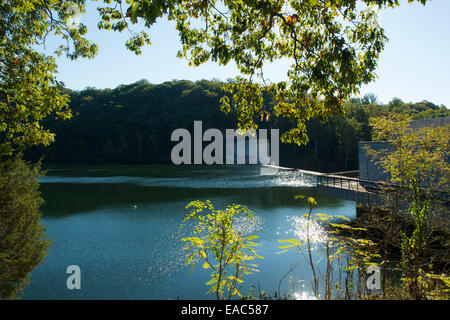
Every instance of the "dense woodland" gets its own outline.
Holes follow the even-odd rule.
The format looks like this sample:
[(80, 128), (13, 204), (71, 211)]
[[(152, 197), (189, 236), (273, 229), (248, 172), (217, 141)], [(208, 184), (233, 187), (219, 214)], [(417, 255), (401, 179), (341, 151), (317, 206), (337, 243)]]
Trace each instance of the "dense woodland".
[[(194, 82), (184, 80), (167, 82), (155, 85), (144, 80), (132, 84), (120, 86), (114, 89), (103, 89), (87, 88), (81, 91), (66, 91), (70, 96), (70, 107), (74, 116), (68, 120), (46, 119), (44, 126), (56, 134), (56, 141), (50, 147), (33, 149), (29, 156), (36, 159), (45, 154), (44, 161), (49, 162), (124, 163), (170, 163), (170, 150), (177, 143), (170, 141), (172, 131), (177, 128), (185, 128), (193, 132), (193, 120), (203, 120), (203, 130), (210, 128), (224, 129), (237, 127), (236, 116), (232, 113), (227, 115), (220, 110), (220, 97), (224, 94), (221, 90), (222, 82), (205, 80)], [(280, 144), (280, 164), (290, 166), (327, 171), (336, 171), (358, 169), (357, 142), (371, 140), (369, 117), (385, 115), (393, 112), (411, 115), (413, 119), (450, 116), (450, 111), (444, 106), (438, 106), (430, 102), (405, 103), (398, 99), (394, 99), (386, 105), (378, 103), (374, 95), (367, 95), (362, 98), (357, 98), (345, 103), (346, 114), (342, 116), (335, 116), (323, 123), (316, 119), (311, 120), (306, 124), (310, 141), (307, 145), (300, 147), (294, 144)], [(291, 126), (288, 119), (274, 119), (260, 123), (260, 128), (279, 128), (282, 133)], [(270, 106), (271, 98), (266, 96), (266, 103)]]

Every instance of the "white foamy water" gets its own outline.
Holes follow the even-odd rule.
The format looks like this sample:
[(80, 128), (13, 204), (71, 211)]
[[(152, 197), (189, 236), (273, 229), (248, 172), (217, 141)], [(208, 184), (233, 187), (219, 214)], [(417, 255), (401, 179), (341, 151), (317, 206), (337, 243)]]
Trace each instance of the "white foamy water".
[(40, 179), (40, 183), (60, 183), (83, 184), (115, 184), (119, 183), (130, 184), (134, 184), (139, 186), (158, 187), (181, 187), (202, 189), (203, 188), (259, 188), (277, 186), (300, 187), (314, 186), (314, 177), (309, 176), (297, 171), (281, 170), (273, 174), (261, 174), (259, 170), (241, 171), (236, 171), (235, 174), (219, 177), (208, 174), (208, 170), (197, 170), (197, 175), (177, 177), (143, 177), (122, 175), (120, 176), (84, 176), (78, 177), (74, 176), (54, 175), (48, 175)]

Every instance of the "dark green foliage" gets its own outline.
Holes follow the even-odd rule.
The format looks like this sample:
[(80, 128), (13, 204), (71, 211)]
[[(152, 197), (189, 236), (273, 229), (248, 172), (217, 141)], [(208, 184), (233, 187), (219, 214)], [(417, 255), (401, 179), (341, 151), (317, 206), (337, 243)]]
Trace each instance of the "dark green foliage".
[[(36, 159), (43, 154), (47, 154), (46, 161), (51, 162), (153, 163), (170, 163), (170, 150), (176, 143), (170, 141), (172, 131), (177, 128), (187, 128), (193, 135), (193, 121), (202, 120), (204, 131), (209, 128), (228, 129), (237, 128), (237, 117), (235, 111), (226, 116), (220, 109), (220, 98), (224, 94), (221, 90), (223, 83), (216, 81), (174, 81), (155, 85), (143, 80), (129, 85), (122, 85), (114, 89), (103, 89), (87, 88), (81, 91), (66, 91), (71, 100), (70, 105), (73, 115), (72, 119), (64, 121), (47, 118), (43, 125), (56, 134), (56, 142), (47, 148), (35, 149), (32, 154)], [(344, 103), (345, 115), (330, 117), (326, 123), (313, 118), (305, 123), (310, 143), (300, 147), (294, 144), (280, 144), (280, 165), (324, 171), (334, 171), (353, 170), (358, 168), (358, 141), (371, 141), (369, 117), (384, 115), (393, 112), (411, 115), (415, 119), (450, 115), (450, 111), (443, 106), (439, 107), (429, 102), (403, 103), (398, 98), (385, 105), (377, 104), (374, 95), (368, 95), (360, 99), (354, 99)], [(263, 113), (258, 119), (259, 128), (279, 128), (282, 134), (293, 126), (287, 118), (272, 118)], [(264, 99), (269, 112), (274, 105), (272, 97), (265, 92)]]
[(133, 84), (120, 86), (113, 90), (109, 89), (102, 90), (86, 89), (80, 92), (70, 92), (73, 118), (67, 121), (57, 121), (48, 118), (45, 125), (56, 133), (56, 142), (48, 148), (42, 150), (49, 153), (45, 161), (62, 162), (68, 161), (79, 162), (152, 163), (170, 162), (170, 151), (176, 143), (170, 141), (172, 131), (178, 128), (185, 128), (193, 132), (193, 124), (195, 120), (202, 120), (204, 130), (209, 127), (218, 128), (234, 128), (233, 119), (221, 112), (219, 108), (220, 90), (221, 83), (205, 81), (199, 81), (195, 83), (188, 81), (175, 81), (156, 85), (150, 84), (145, 81), (140, 81)]
[(19, 296), (30, 278), (29, 273), (43, 261), (49, 244), (44, 235), (45, 230), (41, 224), (40, 219), (41, 214), (39, 208), (43, 201), (40, 196), (38, 178), (41, 174), (38, 166), (30, 169), (24, 161), (17, 157), (1, 162), (0, 167), (0, 289), (0, 299), (10, 299)]

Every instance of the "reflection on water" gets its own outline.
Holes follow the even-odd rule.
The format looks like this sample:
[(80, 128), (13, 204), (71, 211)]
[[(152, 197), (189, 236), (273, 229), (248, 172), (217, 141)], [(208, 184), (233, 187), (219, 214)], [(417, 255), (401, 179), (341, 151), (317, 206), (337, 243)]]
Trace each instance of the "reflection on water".
[(240, 233), (241, 235), (246, 236), (251, 234), (258, 230), (261, 230), (263, 227), (263, 219), (259, 216), (254, 216), (251, 220), (249, 217), (243, 216), (235, 216), (233, 219), (233, 229), (236, 233)]
[(316, 244), (325, 243), (328, 237), (327, 233), (323, 225), (315, 220), (309, 220), (303, 216), (294, 216), (287, 219), (287, 220), (292, 223), (293, 228), (289, 230), (294, 233), (294, 235), (302, 241), (307, 241), (308, 237), (311, 243)]
[[(178, 234), (180, 224), (187, 212), (185, 205), (194, 200), (211, 200), (216, 208), (220, 209), (232, 204), (243, 204), (253, 211), (256, 224), (252, 224), (244, 219), (234, 221), (242, 233), (259, 235), (259, 254), (265, 258), (259, 261), (259, 272), (245, 278), (247, 286), (259, 283), (261, 289), (271, 293), (276, 289), (283, 275), (302, 259), (295, 251), (279, 255), (278, 240), (302, 236), (303, 215), (308, 212), (307, 201), (295, 200), (294, 196), (298, 194), (315, 197), (319, 205), (317, 209), (322, 213), (352, 217), (356, 214), (353, 202), (316, 194), (309, 179), (293, 171), (280, 171), (275, 175), (261, 175), (258, 167), (230, 166), (52, 166), (41, 182), (41, 190), (46, 203), (43, 208), (43, 222), (48, 228), (47, 234), (53, 243), (45, 263), (32, 272), (32, 281), (25, 291), (24, 299), (214, 299), (206, 294), (209, 272), (198, 266), (189, 276), (189, 267), (184, 266), (185, 260), (181, 238), (187, 234)], [(80, 266), (82, 275), (82, 290), (68, 290), (66, 286), (66, 267), (74, 264)], [(312, 279), (308, 265), (300, 263), (290, 275), (295, 279)], [(321, 234), (317, 228), (317, 238)]]
[(316, 297), (312, 294), (310, 292), (306, 292), (304, 291), (299, 293), (297, 292), (296, 292), (293, 294), (293, 298), (296, 300), (316, 300)]

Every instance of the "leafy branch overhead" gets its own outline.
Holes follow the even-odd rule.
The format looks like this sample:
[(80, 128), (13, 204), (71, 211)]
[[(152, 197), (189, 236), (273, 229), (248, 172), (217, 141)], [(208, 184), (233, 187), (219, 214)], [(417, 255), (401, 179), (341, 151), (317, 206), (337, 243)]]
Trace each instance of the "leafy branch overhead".
[[(45, 46), (47, 36), (52, 33), (62, 39), (66, 43), (58, 48), (55, 54), (61, 56), (64, 52), (71, 60), (80, 57), (94, 58), (98, 47), (83, 37), (87, 32), (86, 27), (81, 24), (76, 28), (69, 28), (69, 19), (68, 8), (72, 2), (53, 0), (13, 0), (0, 2), (0, 155), (8, 156), (27, 147), (40, 144), (49, 145), (54, 139), (54, 135), (41, 126), (41, 120), (52, 113), (64, 119), (71, 116), (68, 107), (68, 96), (63, 94), (61, 88), (64, 85), (55, 79), (57, 68), (54, 57), (41, 54), (34, 49), (40, 46)], [(81, 12), (85, 11), (83, 3), (78, 6)]]
[[(264, 112), (287, 118), (296, 125), (281, 137), (284, 142), (303, 144), (308, 142), (304, 122), (312, 117), (325, 119), (330, 115), (343, 113), (342, 102), (358, 92), (361, 85), (374, 80), (377, 61), (387, 39), (377, 20), (377, 10), (386, 7), (396, 7), (400, 3), (396, 0), (338, 0), (334, 1), (306, 0), (287, 1), (283, 0), (161, 0), (155, 1), (129, 0), (124, 3), (118, 0), (105, 0), (106, 6), (99, 8), (101, 19), (98, 28), (118, 31), (129, 30), (129, 26), (142, 22), (146, 28), (151, 27), (160, 18), (164, 17), (176, 23), (182, 47), (177, 56), (187, 59), (194, 66), (210, 61), (224, 65), (233, 61), (242, 74), (223, 88), (227, 94), (222, 99), (222, 109), (227, 112), (237, 111), (240, 129), (257, 128), (257, 118)], [(264, 79), (263, 65), (286, 58), (291, 64), (286, 73), (286, 81), (270, 83)], [(144, 30), (138, 33), (134, 32), (126, 46), (139, 55), (143, 45), (151, 43), (148, 35)], [(276, 99), (276, 106), (268, 111), (262, 98), (263, 92), (270, 92)], [(427, 0), (417, 0), (424, 5)]]
[[(100, 16), (99, 29), (131, 32), (131, 37), (126, 43), (126, 47), (139, 55), (143, 46), (151, 43), (147, 31), (160, 17), (175, 22), (182, 47), (177, 56), (187, 59), (191, 65), (199, 65), (208, 61), (213, 61), (223, 65), (233, 61), (242, 74), (224, 87), (225, 94), (221, 102), (223, 111), (237, 113), (240, 129), (257, 128), (257, 119), (289, 118), (295, 126), (281, 137), (283, 141), (300, 144), (307, 143), (305, 122), (313, 116), (323, 120), (331, 115), (343, 113), (342, 102), (358, 92), (360, 86), (374, 79), (377, 61), (387, 39), (382, 28), (378, 26), (376, 9), (399, 6), (398, 0), (334, 0), (222, 0), (104, 0), (97, 3)], [(93, 58), (98, 51), (97, 45), (86, 38), (87, 28), (82, 23), (72, 24), (73, 12), (85, 13), (88, 0), (11, 0), (0, 2), (0, 155), (9, 156), (27, 147), (40, 144), (47, 145), (54, 140), (54, 135), (42, 126), (42, 119), (52, 114), (65, 118), (69, 117), (68, 98), (62, 91), (63, 84), (56, 80), (57, 67), (54, 57), (37, 52), (37, 48), (45, 46), (48, 35), (52, 34), (62, 42), (53, 55), (66, 55), (70, 60), (84, 57)], [(290, 60), (290, 67), (285, 70), (287, 80), (272, 84), (264, 79), (263, 66), (279, 60)], [(262, 97), (269, 92), (275, 99), (274, 107), (267, 107)], [(426, 0), (409, 1), (425, 4)], [(134, 26), (144, 29), (135, 33)]]

